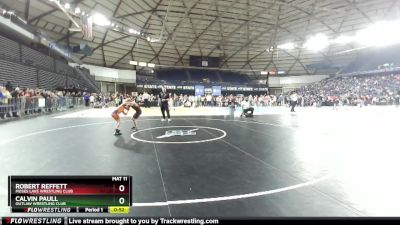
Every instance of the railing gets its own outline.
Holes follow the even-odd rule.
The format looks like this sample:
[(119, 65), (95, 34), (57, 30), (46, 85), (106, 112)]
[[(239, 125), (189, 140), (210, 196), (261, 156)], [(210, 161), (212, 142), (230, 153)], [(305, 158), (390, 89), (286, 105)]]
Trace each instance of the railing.
[(0, 120), (9, 118), (24, 117), (34, 115), (46, 114), (47, 113), (65, 111), (69, 109), (78, 108), (83, 107), (85, 102), (82, 97), (62, 97), (57, 96), (53, 97), (26, 97), (10, 98), (6, 98), (0, 99)]

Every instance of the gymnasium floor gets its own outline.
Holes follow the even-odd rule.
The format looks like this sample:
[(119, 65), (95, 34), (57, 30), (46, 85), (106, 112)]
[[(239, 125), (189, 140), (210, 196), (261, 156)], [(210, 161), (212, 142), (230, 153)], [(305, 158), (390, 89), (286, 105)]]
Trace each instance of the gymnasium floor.
[[(110, 109), (93, 109), (70, 113), (51, 115), (0, 124), (0, 216), (10, 215), (7, 205), (7, 175), (132, 175), (134, 204), (130, 216), (234, 217), (329, 216), (400, 216), (400, 181), (399, 146), (400, 108), (388, 107), (370, 107), (366, 108), (342, 108), (336, 111), (331, 109), (297, 109), (297, 113), (289, 113), (287, 108), (271, 108), (261, 113), (260, 109), (254, 117), (243, 119), (228, 116), (225, 110), (204, 108), (185, 111), (178, 109), (172, 112), (173, 122), (160, 122), (157, 109), (145, 110), (139, 122), (140, 131), (130, 132), (131, 123), (127, 117), (123, 117), (122, 136), (113, 136), (114, 123), (109, 116)], [(164, 136), (170, 130), (192, 130), (196, 135), (178, 136)]]

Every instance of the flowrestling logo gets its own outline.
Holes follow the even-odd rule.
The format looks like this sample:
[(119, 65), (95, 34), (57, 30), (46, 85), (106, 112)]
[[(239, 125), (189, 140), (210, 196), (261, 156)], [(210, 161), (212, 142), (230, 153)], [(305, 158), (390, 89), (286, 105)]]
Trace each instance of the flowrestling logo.
[(157, 139), (161, 139), (166, 138), (177, 136), (195, 136), (196, 134), (195, 130), (196, 131), (200, 129), (198, 128), (190, 130), (170, 130), (166, 131), (164, 135), (158, 136)]

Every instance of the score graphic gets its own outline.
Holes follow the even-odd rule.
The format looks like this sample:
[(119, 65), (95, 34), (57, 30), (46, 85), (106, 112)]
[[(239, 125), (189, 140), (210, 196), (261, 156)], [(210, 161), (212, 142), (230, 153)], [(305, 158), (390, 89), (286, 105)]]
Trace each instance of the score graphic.
[(131, 186), (132, 176), (9, 176), (9, 193), (8, 202), (12, 212), (39, 213), (128, 213), (130, 205), (132, 204)]

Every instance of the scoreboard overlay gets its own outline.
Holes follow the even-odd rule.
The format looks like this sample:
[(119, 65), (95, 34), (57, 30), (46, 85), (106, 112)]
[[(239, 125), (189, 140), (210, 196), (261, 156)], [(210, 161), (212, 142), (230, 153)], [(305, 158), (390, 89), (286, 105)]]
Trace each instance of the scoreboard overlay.
[(129, 211), (129, 208), (132, 204), (132, 176), (9, 176), (8, 181), (8, 187), (9, 191), (8, 200), (8, 206), (11, 207), (11, 212), (32, 213), (125, 213)]

